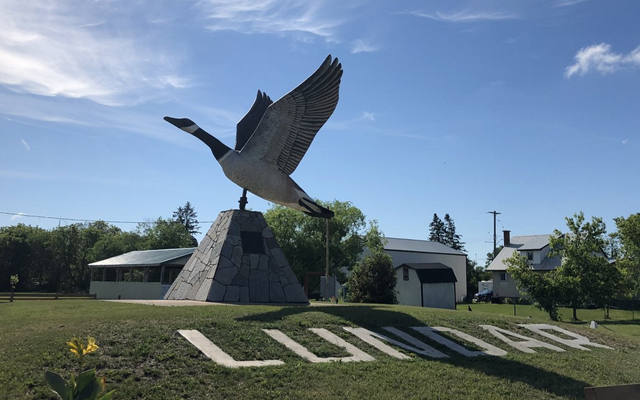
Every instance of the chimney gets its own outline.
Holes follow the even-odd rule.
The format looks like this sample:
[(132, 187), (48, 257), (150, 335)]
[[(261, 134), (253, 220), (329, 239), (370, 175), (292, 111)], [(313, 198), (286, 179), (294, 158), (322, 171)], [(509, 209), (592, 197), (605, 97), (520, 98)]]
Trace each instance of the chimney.
[(508, 247), (510, 244), (510, 230), (503, 230), (503, 237), (504, 247)]

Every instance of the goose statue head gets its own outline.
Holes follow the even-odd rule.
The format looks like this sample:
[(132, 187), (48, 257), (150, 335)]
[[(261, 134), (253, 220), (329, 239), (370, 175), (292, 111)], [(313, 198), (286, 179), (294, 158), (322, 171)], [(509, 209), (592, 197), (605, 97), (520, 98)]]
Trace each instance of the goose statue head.
[[(298, 210), (315, 217), (332, 218), (334, 213), (316, 203), (290, 176), (297, 167), (317, 133), (334, 111), (339, 97), (339, 87), (343, 71), (340, 63), (329, 55), (322, 64), (312, 75), (290, 92), (274, 103), (265, 93), (259, 91), (252, 107), (237, 125), (235, 149), (230, 148), (189, 119), (165, 117), (166, 121), (198, 138), (208, 146), (228, 178), (243, 189), (243, 198), (248, 191), (268, 201)], [(241, 209), (245, 209), (242, 198)]]

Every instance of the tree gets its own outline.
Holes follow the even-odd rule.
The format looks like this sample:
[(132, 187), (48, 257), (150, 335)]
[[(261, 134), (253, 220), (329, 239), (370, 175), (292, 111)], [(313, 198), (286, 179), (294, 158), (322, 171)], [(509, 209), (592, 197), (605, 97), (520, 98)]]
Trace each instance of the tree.
[(433, 219), (429, 226), (430, 233), (429, 240), (441, 243), (459, 251), (464, 251), (464, 242), (461, 241), (461, 235), (457, 234), (454, 221), (449, 214), (445, 214), (444, 221), (443, 221), (434, 213)]
[(549, 314), (550, 319), (557, 321), (559, 316), (558, 313), (558, 302), (562, 300), (561, 282), (556, 279), (558, 274), (557, 270), (545, 272), (538, 271), (534, 271), (529, 264), (527, 257), (516, 251), (511, 257), (504, 260), (504, 262), (507, 266), (507, 272), (515, 279), (518, 290), (522, 293), (526, 294), (535, 301), (535, 305)]
[(585, 222), (585, 215), (581, 212), (570, 218), (566, 217), (568, 233), (563, 235), (558, 229), (550, 239), (551, 255), (561, 257), (562, 265), (556, 270), (558, 282), (563, 292), (563, 300), (573, 308), (573, 319), (577, 320), (576, 309), (590, 301), (600, 305), (607, 306), (618, 293), (622, 286), (622, 276), (615, 264), (610, 264), (603, 251), (606, 245), (606, 227), (601, 218), (593, 217), (591, 222)]
[(142, 237), (139, 249), (146, 250), (193, 247), (192, 237), (183, 225), (171, 219), (164, 219), (160, 217), (156, 221), (143, 223), (138, 225), (138, 234)]
[(348, 282), (349, 294), (349, 300), (354, 302), (369, 303), (376, 303), (393, 304), (397, 303), (395, 288), (397, 280), (392, 258), (384, 252), (384, 238), (378, 226), (376, 221), (371, 221), (369, 230), (364, 237), (365, 245), (370, 253), (364, 256), (353, 269)]
[(49, 231), (43, 229), (22, 224), (0, 228), (0, 291), (10, 290), (10, 275), (19, 275), (20, 279), (16, 289), (22, 291), (75, 292), (89, 290), (91, 271), (87, 264), (135, 250), (140, 250), (183, 247), (193, 246), (192, 238), (183, 225), (172, 220), (164, 220), (160, 217), (156, 222), (138, 225), (138, 232), (124, 232), (119, 228), (102, 221), (83, 224), (78, 223), (59, 227)]
[(10, 301), (13, 302), (15, 288), (19, 282), (19, 275), (17, 274), (13, 274), (15, 275), (11, 275), (10, 278), (11, 292)]
[[(305, 271), (325, 271), (326, 263), (326, 250), (325, 246), (326, 226), (326, 219), (310, 217), (296, 210), (278, 205), (274, 205), (265, 212), (264, 217), (283, 251), (294, 273), (301, 279)], [(363, 241), (361, 237), (366, 226), (364, 214), (349, 202), (343, 202), (336, 200), (329, 202), (324, 202), (317, 200), (318, 204), (334, 211), (335, 215), (329, 222), (330, 275), (341, 276), (340, 268), (345, 267), (351, 269), (357, 261), (363, 247)]]
[(107, 235), (105, 235), (98, 239), (90, 250), (87, 258), (90, 263), (102, 260), (116, 256), (142, 248), (142, 238), (138, 232), (126, 232), (119, 230)]
[(445, 226), (441, 219), (440, 219), (436, 213), (434, 213), (432, 222), (430, 223), (429, 228), (430, 233), (429, 237), (429, 241), (432, 241), (441, 243), (445, 243), (446, 240), (445, 235)]
[[(456, 233), (455, 223), (448, 213), (444, 216), (444, 222), (434, 213), (433, 219), (429, 226), (430, 230), (429, 240), (441, 243), (455, 250), (464, 251), (464, 242), (461, 241), (461, 235)], [(466, 258), (466, 268), (467, 296), (471, 296), (475, 293), (479, 280), (483, 280), (488, 274), (483, 269), (478, 267), (475, 262)]]
[(464, 251), (464, 242), (461, 241), (461, 236), (456, 233), (455, 223), (449, 214), (445, 214), (444, 221), (444, 232), (445, 240), (443, 243), (452, 248), (459, 251)]
[(52, 255), (49, 248), (50, 233), (43, 229), (22, 224), (0, 228), (0, 291), (7, 291), (10, 287), (10, 275), (19, 274), (21, 280), (17, 286), (18, 291), (31, 290), (40, 290), (42, 285), (46, 280), (46, 273), (52, 263)]
[(485, 265), (485, 269), (488, 268), (491, 263), (504, 247), (505, 246), (501, 245), (496, 247), (495, 252), (491, 252), (487, 253), (486, 258)]
[(53, 255), (53, 263), (51, 270), (49, 271), (48, 290), (57, 292), (60, 291), (75, 291), (80, 290), (79, 284), (82, 280), (82, 264), (83, 240), (81, 232), (83, 225), (79, 223), (58, 227), (53, 230), (50, 243)]
[(177, 211), (173, 212), (173, 218), (179, 223), (184, 226), (187, 231), (193, 238), (192, 243), (193, 246), (197, 246), (198, 244), (195, 238), (196, 234), (200, 233), (199, 227), (199, 223), (197, 219), (197, 214), (192, 206), (188, 200), (183, 207), (178, 207)]
[(640, 213), (636, 213), (626, 218), (620, 217), (614, 219), (616, 223), (618, 231), (614, 234), (614, 238), (618, 241), (620, 245), (618, 254), (616, 254), (616, 264), (620, 269), (625, 281), (625, 286), (627, 293), (630, 297), (638, 297), (640, 294)]

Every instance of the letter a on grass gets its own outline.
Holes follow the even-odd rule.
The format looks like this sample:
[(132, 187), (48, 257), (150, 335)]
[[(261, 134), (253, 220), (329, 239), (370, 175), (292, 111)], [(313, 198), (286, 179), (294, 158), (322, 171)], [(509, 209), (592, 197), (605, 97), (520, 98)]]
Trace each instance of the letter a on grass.
[[(513, 347), (525, 353), (537, 353), (531, 349), (536, 347), (549, 349), (558, 352), (564, 352), (565, 350), (556, 346), (528, 337), (503, 329), (490, 325), (478, 325), (482, 328), (488, 331), (496, 337)], [(523, 341), (514, 341), (505, 336), (506, 335), (521, 339)]]
[[(553, 340), (573, 348), (590, 351), (590, 349), (582, 346), (590, 346), (610, 349), (614, 349), (608, 346), (592, 342), (588, 338), (556, 326), (547, 324), (520, 324), (520, 326)], [(548, 332), (546, 332), (547, 330), (556, 331), (574, 339), (567, 339), (559, 337)]]

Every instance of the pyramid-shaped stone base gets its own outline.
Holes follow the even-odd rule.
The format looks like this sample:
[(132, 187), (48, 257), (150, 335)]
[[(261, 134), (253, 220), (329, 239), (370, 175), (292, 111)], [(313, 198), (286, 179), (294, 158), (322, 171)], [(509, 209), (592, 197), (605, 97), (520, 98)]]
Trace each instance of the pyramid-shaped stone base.
[(290, 267), (285, 256), (261, 213), (237, 210), (229, 210), (221, 213), (211, 227), (204, 238), (164, 297), (165, 300), (192, 300), (235, 303), (309, 304), (302, 287)]

